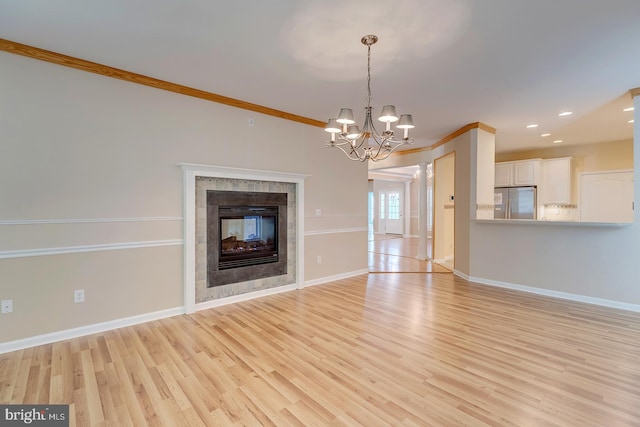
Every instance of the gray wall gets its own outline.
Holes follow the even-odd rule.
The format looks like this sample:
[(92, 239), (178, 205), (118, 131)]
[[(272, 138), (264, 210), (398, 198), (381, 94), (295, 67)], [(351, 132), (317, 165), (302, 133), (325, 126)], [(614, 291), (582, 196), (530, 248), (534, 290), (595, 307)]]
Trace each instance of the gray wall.
[[(13, 299), (15, 312), (0, 316), (0, 343), (183, 306), (182, 175), (176, 164), (181, 162), (308, 174), (305, 184), (305, 281), (316, 281), (367, 269), (367, 170), (364, 164), (351, 162), (338, 152), (324, 148), (325, 133), (322, 129), (96, 75), (2, 52), (0, 56), (0, 247), (0, 299)], [(86, 303), (73, 304), (73, 289), (85, 289)], [(255, 119), (255, 127), (248, 126), (250, 116)], [(70, 248), (77, 248), (74, 253), (59, 253)], [(324, 262), (315, 262), (319, 254)]]

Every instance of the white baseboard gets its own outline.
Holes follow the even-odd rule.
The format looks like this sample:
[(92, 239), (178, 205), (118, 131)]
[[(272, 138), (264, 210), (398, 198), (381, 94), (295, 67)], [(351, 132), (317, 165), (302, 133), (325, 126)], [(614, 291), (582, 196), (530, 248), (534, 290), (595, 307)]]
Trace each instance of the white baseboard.
[(242, 294), (203, 302), (195, 304), (195, 311), (198, 311), (222, 306), (239, 302), (246, 301), (266, 296), (292, 291), (298, 288), (296, 284), (289, 285), (286, 285)]
[(364, 227), (356, 227), (358, 228), (335, 229), (320, 230), (316, 230), (308, 231), (304, 233), (305, 236), (322, 235), (345, 233), (364, 232), (368, 232), (368, 228)]
[(640, 312), (640, 305), (604, 299), (569, 293), (515, 284), (476, 277), (467, 275), (455, 269), (454, 274), (468, 281), (491, 286), (514, 290), (561, 299), (590, 304), (629, 311), (636, 312)]
[(468, 281), (471, 281), (469, 276), (466, 274), (456, 269), (453, 270), (454, 275), (456, 275)]
[(353, 277), (361, 275), (368, 274), (369, 273), (368, 269), (363, 269), (331, 276), (321, 278), (307, 281), (304, 284), (305, 287), (317, 285), (339, 280)]
[(75, 338), (129, 326), (179, 315), (184, 313), (184, 307), (178, 307), (134, 316), (70, 329), (55, 332), (12, 341), (0, 343), (0, 354), (6, 353), (32, 347)]
[[(186, 313), (183, 306), (155, 312), (79, 327), (21, 339), (0, 343), (0, 354), (21, 350), (27, 348), (43, 345), (116, 329), (179, 315)], [(298, 289), (297, 283), (229, 297), (196, 304), (196, 311), (225, 305), (290, 291)], [(365, 274), (369, 271), (364, 269), (305, 282), (304, 286), (310, 286)]]

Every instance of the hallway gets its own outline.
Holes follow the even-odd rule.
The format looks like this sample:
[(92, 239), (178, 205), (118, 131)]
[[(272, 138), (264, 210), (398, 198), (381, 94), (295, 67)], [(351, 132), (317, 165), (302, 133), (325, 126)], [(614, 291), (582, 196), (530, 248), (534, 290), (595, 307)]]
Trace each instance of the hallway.
[[(452, 273), (453, 265), (446, 265), (416, 259), (414, 255), (418, 253), (418, 237), (403, 237), (399, 235), (369, 233), (368, 248), (368, 267), (370, 273)], [(431, 257), (432, 246), (430, 238), (427, 253)]]

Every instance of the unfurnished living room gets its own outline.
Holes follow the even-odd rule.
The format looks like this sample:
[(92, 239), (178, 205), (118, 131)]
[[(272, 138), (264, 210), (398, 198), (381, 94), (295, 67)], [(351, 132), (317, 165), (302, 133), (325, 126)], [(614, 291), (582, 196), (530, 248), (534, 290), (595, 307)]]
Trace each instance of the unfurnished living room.
[(634, 206), (640, 192), (634, 178), (640, 155), (636, 117), (640, 100), (640, 4), (637, 0), (500, 1), (496, 0), (301, 1), (297, 2), (134, 0), (100, 3), (75, 0), (0, 1), (0, 425), (115, 426), (640, 426), (640, 220)]

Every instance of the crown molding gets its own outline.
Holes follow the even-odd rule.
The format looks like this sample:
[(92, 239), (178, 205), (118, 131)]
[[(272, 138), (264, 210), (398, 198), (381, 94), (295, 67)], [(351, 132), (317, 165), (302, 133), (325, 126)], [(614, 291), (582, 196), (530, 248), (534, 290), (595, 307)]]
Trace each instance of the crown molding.
[(480, 129), (495, 135), (497, 131), (496, 129), (492, 127), (481, 122), (474, 122), (466, 125), (446, 136), (434, 144), (430, 146), (398, 151), (397, 151), (391, 155), (395, 156), (418, 153), (419, 152), (430, 151), (440, 146), (473, 129)]
[[(85, 60), (78, 58), (0, 38), (0, 51), (18, 55), (75, 69), (150, 87), (230, 106), (308, 125), (325, 128), (326, 122), (282, 111), (182, 85), (158, 79), (140, 74)], [(431, 146), (399, 151), (391, 155), (403, 155), (432, 150), (473, 129), (481, 129), (493, 134), (497, 133), (496, 129), (481, 122), (474, 122), (466, 125), (450, 134)], [(640, 88), (630, 89), (630, 94), (634, 97), (640, 94)]]
[(313, 126), (325, 127), (325, 122), (297, 115), (251, 103), (213, 93), (189, 87), (124, 70), (50, 51), (0, 38), (0, 50), (34, 59), (80, 70), (155, 88), (230, 106)]

